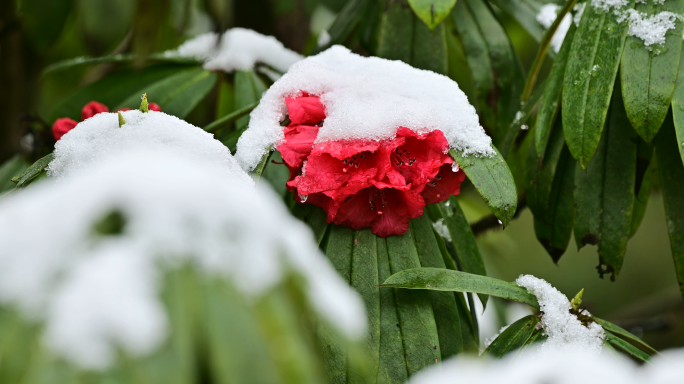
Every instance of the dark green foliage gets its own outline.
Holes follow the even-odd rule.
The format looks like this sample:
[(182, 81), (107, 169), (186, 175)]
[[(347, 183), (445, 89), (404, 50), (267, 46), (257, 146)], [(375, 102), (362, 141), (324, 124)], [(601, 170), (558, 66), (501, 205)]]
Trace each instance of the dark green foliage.
[(502, 357), (511, 351), (519, 349), (530, 342), (533, 336), (537, 333), (541, 333), (541, 331), (536, 329), (536, 327), (540, 320), (539, 316), (530, 315), (522, 318), (507, 327), (487, 348), (484, 353), (490, 354), (496, 357)]

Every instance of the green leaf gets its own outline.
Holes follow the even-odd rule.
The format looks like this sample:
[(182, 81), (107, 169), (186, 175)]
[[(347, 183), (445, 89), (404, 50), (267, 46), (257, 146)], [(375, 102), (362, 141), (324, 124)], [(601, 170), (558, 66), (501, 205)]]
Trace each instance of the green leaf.
[[(402, 336), (396, 304), (397, 303), (395, 295), (396, 290), (392, 289), (380, 289), (380, 315), (381, 319), (380, 326), (380, 357), (378, 375), (378, 383), (404, 384), (408, 379), (408, 375), (404, 353), (404, 348), (402, 340)], [(379, 281), (384, 281), (391, 276), (390, 261), (386, 240), (381, 238), (377, 242), (378, 268), (378, 275)]]
[(512, 218), (515, 213), (517, 206), (517, 193), (512, 174), (506, 163), (497, 150), (493, 148), (497, 152), (491, 157), (477, 157), (473, 155), (465, 157), (455, 150), (450, 150), (450, 154), (455, 161), (466, 174), (468, 178), (473, 184), (493, 214), (506, 226)]
[[(72, 10), (72, 0), (52, 0), (47, 2), (39, 0), (22, 0), (20, 3), (20, 17), (23, 31), (26, 38), (36, 52), (45, 52), (57, 41), (60, 36), (68, 16)], [(8, 24), (2, 27), (9, 28)]]
[[(676, 139), (681, 159), (684, 163), (684, 75), (678, 78), (671, 102), (671, 103), (675, 129), (676, 133)], [(684, 74), (684, 60), (679, 60), (679, 73)]]
[(486, 294), (524, 303), (538, 308), (539, 304), (534, 296), (525, 289), (514, 284), (490, 277), (477, 275), (464, 272), (445, 269), (431, 268), (416, 268), (402, 271), (394, 274), (383, 283), (382, 287), (388, 287), (412, 289), (421, 289), (445, 291), (468, 292)]
[(12, 182), (16, 183), (16, 188), (21, 188), (27, 186), (43, 172), (54, 158), (54, 154), (51, 153), (38, 160), (22, 172), (13, 178), (12, 177)]
[[(85, 104), (91, 101), (98, 101), (110, 107), (118, 105), (126, 99), (130, 99), (130, 108), (137, 108), (140, 102), (140, 95), (146, 91), (150, 85), (186, 70), (189, 67), (174, 65), (151, 66), (141, 71), (129, 70), (118, 72), (106, 77), (99, 81), (79, 89), (60, 104), (46, 119), (49, 124), (58, 118), (68, 117), (77, 121), (81, 121), (81, 111)], [(156, 101), (156, 97), (152, 95), (152, 101)]]
[(349, 283), (351, 279), (351, 264), (353, 241), (353, 231), (346, 227), (334, 225), (331, 225), (330, 232), (327, 239), (327, 243), (324, 247), (326, 256), (331, 262), (334, 268), (345, 281)]
[(536, 143), (537, 136), (535, 136), (531, 145), (529, 146), (526, 170), (526, 183), (527, 203), (529, 208), (536, 217), (546, 217), (551, 207), (549, 203), (554, 180), (565, 144), (565, 140), (560, 119), (558, 119), (553, 129), (548, 147), (545, 146), (545, 153), (539, 153)]
[[(447, 201), (443, 202), (436, 206), (440, 216), (443, 218), (451, 236), (453, 245), (456, 252), (455, 256), (460, 262), (461, 269), (466, 272), (486, 276), (486, 269), (473, 233), (456, 197), (452, 195)], [(480, 300), (485, 308), (488, 298), (486, 295), (480, 295)]]
[(318, 245), (320, 245), (328, 228), (328, 224), (326, 220), (326, 213), (322, 209), (311, 204), (296, 204), (292, 210), (293, 215), (308, 225), (312, 230)]
[[(430, 297), (438, 332), (441, 355), (441, 359), (444, 360), (459, 353), (463, 352), (463, 344), (458, 307), (453, 293), (445, 292), (431, 291)], [(446, 268), (430, 219), (424, 214), (418, 218), (411, 220), (410, 229), (415, 240), (415, 246), (417, 251), (421, 266), (428, 268)]]
[[(585, 169), (598, 146), (609, 106), (611, 97), (628, 28), (628, 23), (618, 23), (617, 18), (612, 11), (606, 12), (589, 5), (585, 10), (579, 26), (573, 39), (565, 74), (562, 97), (562, 107), (563, 127), (569, 150), (573, 157), (579, 161), (581, 167)], [(634, 1), (630, 0), (626, 6), (633, 7)]]
[(518, 138), (519, 133), (523, 128), (524, 124), (528, 130), (527, 122), (539, 105), (544, 91), (544, 85), (540, 84), (533, 92), (525, 103), (521, 104), (520, 111), (516, 114), (516, 118), (512, 122), (506, 134), (502, 144), (499, 146), (502, 157), (506, 158), (510, 167), (514, 167), (515, 159), (513, 156), (509, 157), (511, 150)]
[(650, 354), (657, 354), (658, 352), (639, 338), (626, 330), (612, 323), (602, 319), (594, 317), (593, 319), (605, 330), (610, 332), (615, 335), (627, 340), (641, 348)]
[[(114, 54), (100, 57), (77, 57), (57, 62), (46, 67), (42, 73), (43, 76), (52, 72), (59, 71), (83, 65), (89, 65), (105, 63), (127, 63), (133, 61), (135, 55), (129, 54)], [(158, 62), (173, 63), (191, 65), (201, 65), (202, 61), (192, 58), (176, 56), (167, 56), (163, 53), (159, 53), (148, 56), (149, 61)]]
[(172, 75), (140, 89), (118, 104), (115, 109), (126, 107), (131, 108), (137, 108), (140, 104), (140, 94), (147, 93), (149, 102), (154, 102), (160, 105), (164, 113), (176, 116), (180, 118), (185, 118), (194, 108), (213, 88), (216, 82), (217, 78), (216, 74), (199, 68), (193, 68)]
[(231, 113), (226, 115), (203, 127), (204, 130), (208, 132), (215, 132), (233, 123), (240, 118), (249, 114), (258, 104), (258, 102), (256, 102), (241, 108)]
[[(630, 230), (630, 238), (635, 234), (642, 221), (651, 193), (651, 184), (652, 174), (654, 170), (653, 163), (650, 163), (643, 175), (640, 185), (635, 186), (635, 194), (634, 207), (632, 215), (632, 220)], [(638, 185), (639, 179), (639, 161), (637, 161), (637, 178), (636, 182)]]
[(408, 2), (415, 13), (431, 30), (434, 30), (436, 26), (442, 22), (450, 13), (456, 2), (456, 0), (408, 0)]
[[(396, 305), (401, 329), (404, 348), (404, 353), (408, 374), (411, 375), (428, 366), (437, 363), (441, 357), (438, 332), (431, 303), (429, 292), (405, 290), (395, 290)], [(395, 274), (401, 271), (414, 268), (425, 269), (433, 268), (421, 268), (411, 231), (401, 236), (391, 236), (385, 239), (387, 243), (387, 250), (389, 255), (391, 272)]]
[(483, 353), (487, 353), (497, 357), (502, 357), (508, 353), (526, 345), (535, 332), (536, 327), (540, 320), (539, 316), (528, 315), (511, 324), (500, 334), (492, 342), (485, 350)]
[(605, 342), (616, 348), (617, 348), (636, 358), (645, 362), (648, 362), (650, 359), (650, 355), (642, 351), (631, 344), (625, 341), (614, 335), (611, 332), (607, 331), (605, 333)]
[(678, 152), (679, 142), (676, 137), (672, 122), (668, 117), (655, 140), (655, 147), (664, 202), (666, 219), (676, 274), (682, 294), (684, 295), (684, 199), (682, 199), (682, 191), (684, 191), (684, 166)]
[[(678, 18), (675, 22), (675, 28), (668, 31), (666, 35), (666, 42), (661, 46), (652, 46), (650, 50), (645, 47), (642, 40), (637, 37), (629, 36), (626, 41), (621, 63), (622, 94), (629, 121), (638, 134), (648, 143), (652, 141), (666, 117), (674, 91), (678, 73), (682, 40), (681, 32), (683, 23)], [(645, 2), (637, 4), (635, 9), (651, 16), (664, 11), (680, 14), (684, 13), (684, 0), (670, 0), (660, 5)]]
[(536, 151), (543, 159), (550, 135), (551, 130), (554, 125), (560, 106), (564, 75), (569, 54), (576, 28), (573, 22), (567, 33), (560, 50), (553, 63), (545, 84), (542, 98), (535, 127), (535, 139)]
[(330, 40), (327, 44), (317, 47), (313, 54), (318, 53), (336, 44), (344, 45), (350, 37), (360, 21), (369, 4), (369, 0), (350, 0), (339, 13), (335, 20), (328, 30), (328, 34), (330, 35)]
[(393, 2), (382, 16), (379, 31), (378, 44), (376, 56), (392, 60), (400, 60), (417, 68), (429, 70), (442, 74), (447, 74), (447, 53), (445, 29), (442, 25), (432, 31), (418, 20), (412, 11), (398, 2)]
[(489, 2), (495, 5), (518, 22), (530, 35), (536, 42), (540, 42), (544, 36), (545, 30), (541, 24), (536, 19), (539, 9), (533, 9), (527, 2), (519, 0), (489, 0)]
[(4, 192), (12, 189), (15, 187), (15, 183), (11, 181), (12, 178), (27, 168), (29, 165), (21, 156), (15, 155), (0, 166), (0, 195)]

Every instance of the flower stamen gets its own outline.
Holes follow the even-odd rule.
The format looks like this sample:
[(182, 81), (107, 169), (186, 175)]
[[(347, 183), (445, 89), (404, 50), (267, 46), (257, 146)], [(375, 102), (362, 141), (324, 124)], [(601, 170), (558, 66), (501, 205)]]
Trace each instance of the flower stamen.
[(395, 165), (398, 166), (406, 165), (410, 166), (418, 160), (414, 157), (415, 158), (410, 158), (410, 152), (397, 148), (391, 153), (391, 157)]

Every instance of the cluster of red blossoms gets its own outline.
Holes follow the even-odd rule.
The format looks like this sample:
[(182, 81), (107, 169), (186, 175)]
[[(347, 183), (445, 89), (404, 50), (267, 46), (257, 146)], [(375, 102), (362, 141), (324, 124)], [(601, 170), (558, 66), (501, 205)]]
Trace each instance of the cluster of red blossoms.
[[(59, 118), (54, 123), (52, 127), (52, 133), (56, 141), (60, 140), (65, 134), (74, 128), (79, 123), (69, 118)], [(109, 108), (103, 104), (95, 101), (91, 101), (84, 106), (81, 112), (81, 122), (97, 114), (105, 112), (109, 112)], [(160, 106), (155, 103), (149, 103), (148, 108), (153, 111), (161, 111)], [(121, 108), (113, 112), (132, 110), (130, 108)]]
[(370, 227), (373, 234), (383, 237), (405, 234), (409, 227), (409, 219), (422, 216), (424, 206), (442, 201), (460, 192), (460, 186), (465, 178), (464, 171), (452, 169), (453, 159), (447, 154), (448, 143), (442, 132), (437, 130), (421, 135), (403, 127), (398, 128), (396, 138), (380, 141), (358, 139), (331, 141), (313, 146), (319, 129), (326, 117), (325, 108), (317, 96), (305, 94), (299, 97), (286, 99), (290, 122), (284, 130), (285, 141), (277, 147), (292, 176), (286, 186), (295, 193), (295, 199), (301, 203), (307, 202), (323, 208), (327, 214), (327, 222), (356, 229)]

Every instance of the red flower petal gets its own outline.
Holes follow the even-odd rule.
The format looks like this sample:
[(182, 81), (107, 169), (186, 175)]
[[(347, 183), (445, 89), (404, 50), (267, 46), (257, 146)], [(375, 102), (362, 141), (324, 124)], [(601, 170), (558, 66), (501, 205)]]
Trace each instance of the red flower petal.
[(66, 133), (75, 128), (78, 123), (70, 118), (61, 118), (56, 120), (52, 127), (52, 134), (56, 141), (60, 140)]
[(316, 125), (325, 119), (325, 108), (317, 96), (301, 96), (303, 97), (291, 98), (286, 98), (286, 103), (290, 120), (292, 124), (303, 125)]
[(296, 168), (301, 166), (303, 162), (311, 153), (313, 145), (318, 133), (319, 127), (315, 126), (299, 125), (290, 125), (284, 129), (285, 140), (281, 145), (277, 146), (277, 149), (288, 166)]
[(391, 155), (392, 165), (392, 169), (402, 174), (407, 183), (414, 185), (414, 190), (420, 192), (428, 181), (435, 177), (441, 165), (452, 162), (451, 157), (446, 153), (448, 149), (448, 143), (442, 132), (437, 130), (423, 135), (419, 135), (406, 128), (402, 127), (397, 130), (398, 137), (404, 137), (405, 142), (394, 150)]
[(148, 105), (148, 109), (152, 111), (154, 111), (161, 112), (162, 110), (160, 106), (158, 104), (154, 103), (149, 103)]
[(448, 199), (451, 195), (459, 195), (461, 183), (465, 180), (465, 173), (461, 170), (453, 173), (451, 164), (443, 164), (434, 180), (428, 183), (421, 193), (421, 195), (425, 201), (425, 204), (434, 204)]
[(413, 191), (400, 191), (396, 189), (390, 188), (380, 190), (385, 193), (384, 197), (387, 204), (384, 208), (379, 208), (377, 217), (373, 222), (371, 228), (371, 232), (381, 237), (385, 237), (393, 235), (403, 235), (409, 228), (409, 219), (418, 217), (422, 215), (425, 203), (419, 194)]
[(109, 112), (108, 107), (101, 103), (95, 101), (91, 101), (84, 106), (81, 112), (81, 117), (82, 121), (94, 116), (95, 115), (104, 112)]

